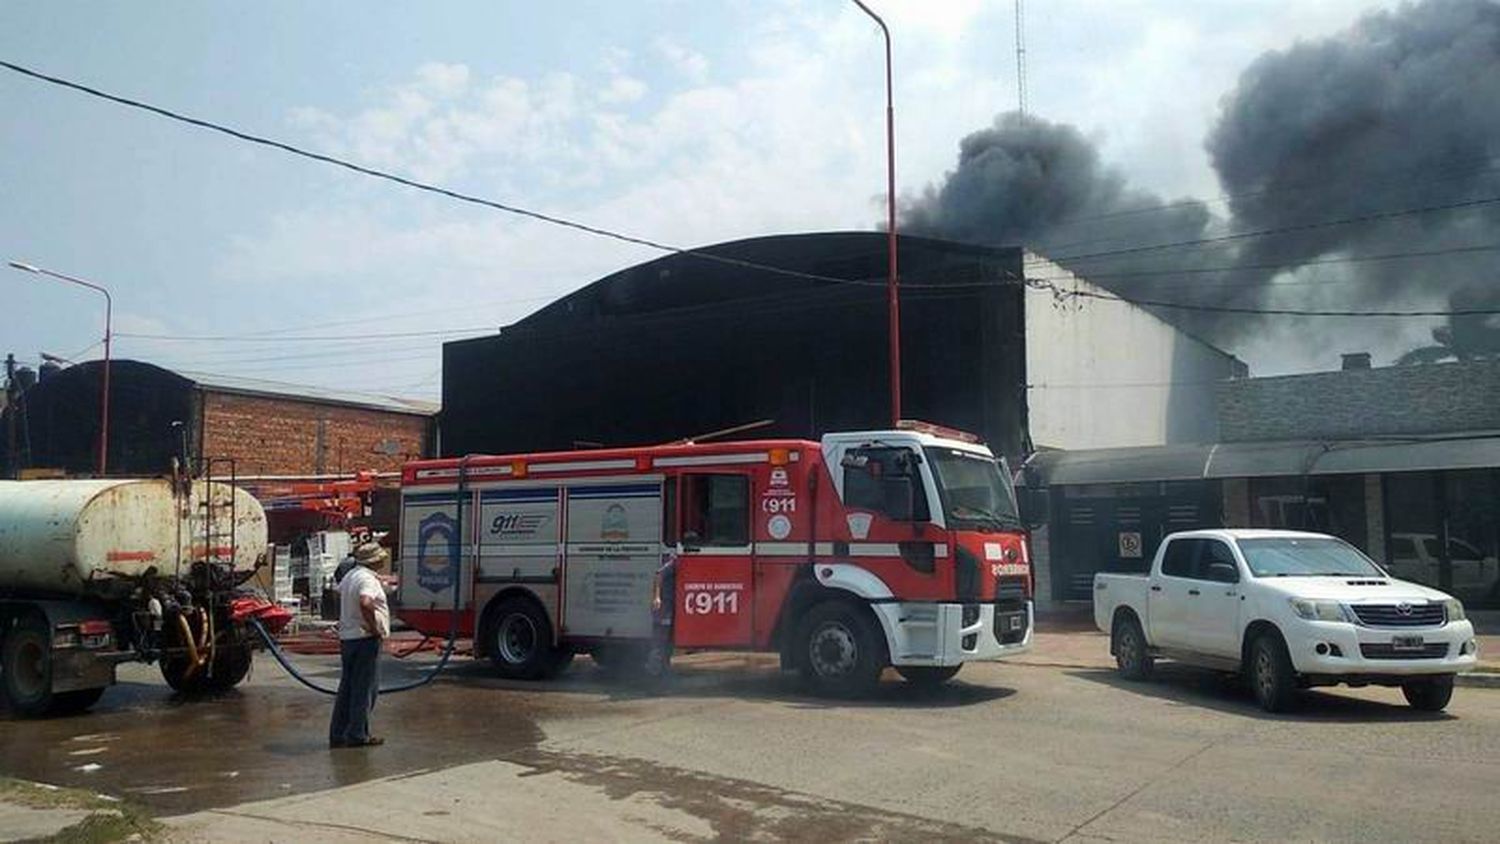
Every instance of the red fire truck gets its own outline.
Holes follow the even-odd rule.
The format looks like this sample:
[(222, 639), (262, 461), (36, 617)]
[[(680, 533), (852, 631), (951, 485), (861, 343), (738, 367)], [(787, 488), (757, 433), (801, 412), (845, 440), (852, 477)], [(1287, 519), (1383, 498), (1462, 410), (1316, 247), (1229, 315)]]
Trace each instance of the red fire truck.
[(827, 434), (821, 441), (770, 440), (429, 460), (404, 467), (398, 616), (427, 635), (445, 636), (454, 624), (505, 677), (535, 679), (556, 673), (580, 650), (606, 665), (636, 660), (664, 639), (674, 650), (770, 650), (824, 693), (857, 694), (873, 687), (888, 664), (913, 683), (945, 683), (967, 661), (993, 659), (1028, 649), (1032, 635), (1032, 570), (1007, 466), (973, 437), (916, 423), (893, 430)]

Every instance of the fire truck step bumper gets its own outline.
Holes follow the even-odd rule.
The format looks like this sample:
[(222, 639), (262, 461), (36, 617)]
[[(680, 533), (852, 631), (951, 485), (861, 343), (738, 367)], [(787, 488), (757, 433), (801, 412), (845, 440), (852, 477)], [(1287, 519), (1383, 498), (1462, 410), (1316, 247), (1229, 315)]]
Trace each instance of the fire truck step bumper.
[(1034, 616), (1032, 603), (1028, 601), (1023, 606), (1012, 603), (971, 603), (895, 602), (872, 605), (885, 633), (893, 666), (951, 666), (973, 661), (994, 660), (1029, 650), (1033, 639)]

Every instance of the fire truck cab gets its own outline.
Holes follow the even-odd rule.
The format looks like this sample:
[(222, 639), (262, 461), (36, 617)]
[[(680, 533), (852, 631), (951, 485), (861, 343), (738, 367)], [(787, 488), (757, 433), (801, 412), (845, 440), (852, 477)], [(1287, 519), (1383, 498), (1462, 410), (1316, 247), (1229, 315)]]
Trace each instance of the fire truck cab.
[(911, 682), (937, 684), (951, 678), (965, 661), (995, 659), (1030, 647), (1033, 576), (1006, 464), (973, 438), (926, 425), (887, 430), (828, 434), (820, 441), (770, 440), (433, 460), (411, 463), (404, 469), (398, 616), (427, 635), (473, 635), (476, 656), (488, 657), (504, 677), (538, 679), (558, 671), (580, 650), (602, 663), (645, 665), (652, 651), (740, 650), (773, 651), (823, 693), (856, 694), (870, 689), (889, 665)]

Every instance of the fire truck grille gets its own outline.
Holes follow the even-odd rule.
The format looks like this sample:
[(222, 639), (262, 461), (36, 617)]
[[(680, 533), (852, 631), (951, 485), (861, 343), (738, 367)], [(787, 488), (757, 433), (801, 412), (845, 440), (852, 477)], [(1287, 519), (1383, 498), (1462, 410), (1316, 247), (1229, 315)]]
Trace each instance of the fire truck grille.
[(1025, 577), (1015, 576), (1000, 576), (997, 581), (995, 594), (996, 602), (1016, 608), (1024, 607), (1027, 595), (1027, 581)]
[(1029, 620), (1024, 606), (1018, 610), (1008, 610), (1003, 605), (997, 604), (995, 608), (993, 631), (998, 643), (1003, 645), (1020, 643), (1025, 640), (1028, 630)]

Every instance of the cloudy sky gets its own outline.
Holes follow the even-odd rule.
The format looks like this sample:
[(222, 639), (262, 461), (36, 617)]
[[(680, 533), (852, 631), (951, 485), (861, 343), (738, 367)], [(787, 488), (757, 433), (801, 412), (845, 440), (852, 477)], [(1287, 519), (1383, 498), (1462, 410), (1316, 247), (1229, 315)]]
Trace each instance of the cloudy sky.
[[(730, 0), (526, 3), (216, 2), (95, 3), (11, 0), (0, 5), (0, 59), (469, 193), (681, 246), (780, 232), (870, 228), (883, 216), (884, 166), (882, 46), (877, 28), (851, 3)], [(115, 298), (116, 354), (188, 370), (429, 398), (439, 392), (440, 342), (513, 322), (555, 297), (657, 253), (438, 198), (245, 144), (0, 71), (0, 255), (106, 283)], [(1168, 197), (1221, 195), (1202, 145), (1224, 94), (1259, 54), (1343, 30), (1364, 11), (1394, 5), (1367, 0), (1031, 1), (1027, 5), (1029, 100), (1035, 114), (1081, 128), (1134, 185)], [(1013, 10), (1010, 0), (869, 0), (889, 21), (895, 40), (898, 192), (914, 196), (953, 167), (959, 139), (1016, 106)], [(7, 269), (0, 276), (0, 346), (33, 365), (41, 352), (82, 360), (98, 355), (103, 309), (89, 293)], [(1236, 349), (1259, 372), (1284, 370), (1289, 363), (1254, 342)]]

